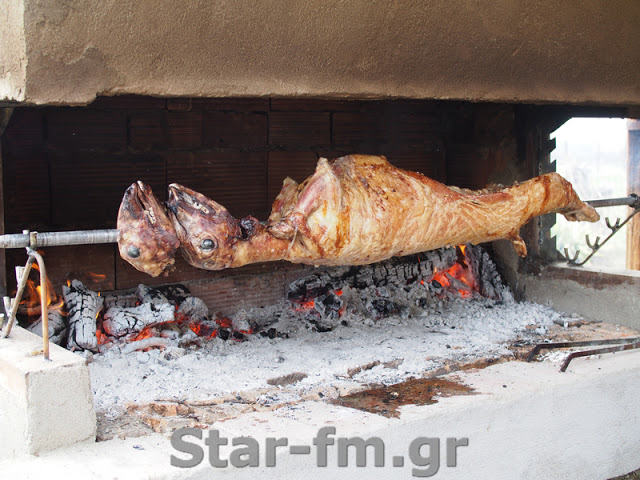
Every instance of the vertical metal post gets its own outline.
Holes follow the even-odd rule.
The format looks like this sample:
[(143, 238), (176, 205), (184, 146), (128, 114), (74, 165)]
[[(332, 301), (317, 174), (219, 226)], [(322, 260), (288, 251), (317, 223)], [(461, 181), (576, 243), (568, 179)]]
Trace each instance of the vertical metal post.
[(29, 248), (27, 250), (31, 258), (35, 258), (38, 264), (40, 273), (40, 299), (41, 309), (42, 327), (43, 349), (43, 355), (45, 360), (49, 360), (49, 336), (48, 321), (47, 280), (46, 269), (43, 257), (36, 251)]

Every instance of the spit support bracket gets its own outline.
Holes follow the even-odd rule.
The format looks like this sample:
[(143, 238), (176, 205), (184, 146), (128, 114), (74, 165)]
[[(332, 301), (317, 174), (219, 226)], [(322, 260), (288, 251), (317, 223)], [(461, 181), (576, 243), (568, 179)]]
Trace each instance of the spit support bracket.
[(17, 283), (17, 290), (14, 299), (6, 295), (3, 299), (6, 315), (0, 315), (0, 337), (5, 338), (9, 337), (16, 318), (18, 307), (25, 289), (30, 272), (34, 262), (37, 262), (40, 275), (40, 302), (41, 306), (43, 347), (42, 352), (44, 359), (49, 361), (49, 340), (47, 292), (47, 278), (45, 262), (41, 254), (35, 249), (45, 246), (57, 246), (104, 243), (116, 243), (118, 236), (118, 229), (110, 230), (95, 230), (39, 233), (24, 230), (22, 234), (14, 234), (0, 235), (0, 248), (25, 248), (28, 256), (25, 266), (17, 266), (15, 270)]
[(606, 225), (611, 233), (601, 242), (598, 235), (593, 243), (589, 235), (585, 235), (585, 240), (587, 245), (591, 251), (584, 260), (578, 261), (580, 250), (576, 250), (574, 254), (570, 255), (568, 248), (564, 247), (564, 253), (556, 250), (559, 259), (573, 266), (582, 266), (592, 258), (600, 248), (604, 246), (613, 235), (614, 235), (638, 213), (640, 212), (640, 198), (637, 194), (633, 193), (627, 197), (599, 200), (595, 200), (584, 202), (595, 208), (609, 207), (614, 206), (630, 206), (633, 210), (623, 222), (620, 217), (612, 224), (608, 216), (605, 220)]
[(562, 342), (537, 344), (531, 351), (525, 360), (528, 362), (532, 361), (539, 352), (544, 349), (547, 350), (563, 348), (569, 348), (591, 346), (611, 345), (612, 346), (589, 350), (578, 351), (568, 354), (561, 367), (559, 372), (565, 372), (573, 359), (581, 357), (623, 351), (640, 348), (640, 337), (630, 337), (626, 338), (606, 339), (597, 340)]

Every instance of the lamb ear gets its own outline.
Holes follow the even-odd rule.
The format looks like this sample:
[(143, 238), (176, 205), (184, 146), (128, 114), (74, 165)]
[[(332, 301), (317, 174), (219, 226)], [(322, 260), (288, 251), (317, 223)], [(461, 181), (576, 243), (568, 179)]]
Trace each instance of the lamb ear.
[(515, 233), (510, 236), (509, 238), (516, 253), (521, 257), (527, 257), (527, 249), (526, 245), (524, 241), (519, 234)]

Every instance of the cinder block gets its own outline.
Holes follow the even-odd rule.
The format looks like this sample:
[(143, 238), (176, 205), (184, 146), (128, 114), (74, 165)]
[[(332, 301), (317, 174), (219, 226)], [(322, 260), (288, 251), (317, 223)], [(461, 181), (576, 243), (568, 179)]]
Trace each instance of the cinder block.
[(50, 360), (46, 361), (38, 352), (43, 347), (41, 338), (15, 325), (9, 338), (0, 338), (0, 433), (0, 459), (8, 459), (55, 449), (89, 439), (96, 439), (96, 420), (88, 368), (85, 359), (54, 344), (50, 345)]

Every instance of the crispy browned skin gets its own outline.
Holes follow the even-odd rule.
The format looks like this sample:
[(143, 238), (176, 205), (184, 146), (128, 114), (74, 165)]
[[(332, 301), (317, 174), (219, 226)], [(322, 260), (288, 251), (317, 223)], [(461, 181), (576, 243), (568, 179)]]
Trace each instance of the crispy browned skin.
[(477, 244), (500, 239), (510, 239), (519, 255), (526, 256), (526, 247), (518, 233), (520, 228), (533, 217), (547, 213), (562, 213), (571, 221), (597, 221), (600, 217), (594, 209), (580, 200), (569, 183), (558, 174), (547, 174), (495, 192), (479, 193), (450, 188), (420, 174), (395, 168), (383, 157), (352, 155), (330, 162), (321, 158), (314, 174), (302, 184), (294, 201), (289, 200), (272, 216), (268, 231), (274, 236), (294, 242), (284, 258), (295, 262), (334, 265), (351, 265), (377, 262), (388, 258), (465, 243)]
[(139, 181), (130, 186), (126, 191), (119, 209), (117, 224), (119, 231), (118, 246), (121, 257), (137, 269), (155, 277), (171, 269), (175, 260), (175, 252), (180, 244), (172, 223), (165, 210), (152, 192), (150, 187)]
[(202, 195), (177, 185), (171, 187), (169, 205), (174, 214), (173, 219), (187, 259), (194, 266), (213, 270), (236, 267), (250, 263), (285, 259), (292, 262), (320, 265), (353, 265), (373, 263), (389, 258), (464, 243), (476, 244), (501, 239), (510, 239), (519, 255), (526, 256), (526, 246), (518, 234), (519, 228), (535, 216), (555, 212), (564, 214), (569, 220), (597, 221), (599, 217), (594, 209), (580, 200), (569, 183), (557, 174), (544, 175), (505, 189), (489, 193), (467, 191), (449, 187), (419, 174), (395, 168), (382, 157), (352, 155), (330, 162), (321, 158), (314, 174), (300, 185), (287, 178), (275, 202), (266, 229), (252, 218), (237, 221), (223, 207)]

